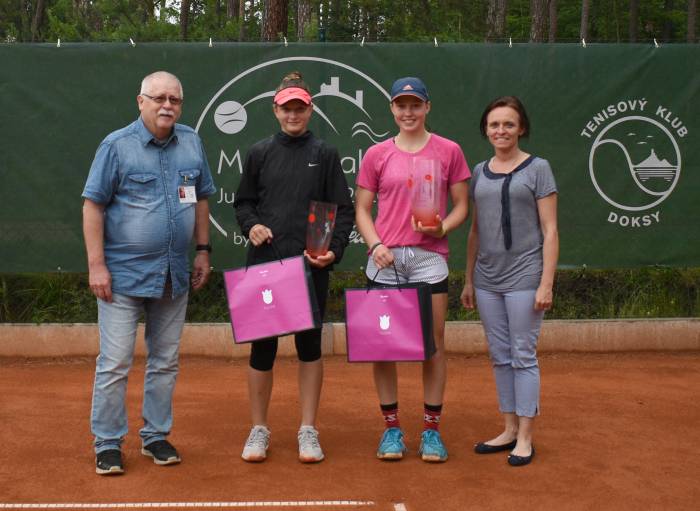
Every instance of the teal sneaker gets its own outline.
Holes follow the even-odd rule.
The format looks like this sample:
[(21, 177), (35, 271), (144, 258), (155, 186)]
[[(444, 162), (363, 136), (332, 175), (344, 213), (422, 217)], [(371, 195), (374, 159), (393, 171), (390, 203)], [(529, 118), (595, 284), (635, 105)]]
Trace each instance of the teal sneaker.
[(435, 462), (439, 463), (447, 461), (448, 457), (447, 451), (437, 430), (428, 429), (422, 432), (421, 443), (419, 453), (423, 461), (430, 462)]
[(377, 458), (384, 460), (400, 460), (407, 450), (403, 440), (403, 433), (400, 428), (394, 427), (385, 430), (382, 436), (377, 452)]

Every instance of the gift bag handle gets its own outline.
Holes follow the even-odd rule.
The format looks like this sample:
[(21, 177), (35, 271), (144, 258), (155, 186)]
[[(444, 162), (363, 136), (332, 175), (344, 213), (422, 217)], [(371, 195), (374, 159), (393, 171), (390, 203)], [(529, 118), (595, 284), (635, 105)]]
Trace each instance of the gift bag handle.
[[(400, 293), (401, 291), (400, 283), (397, 270), (394, 263), (392, 261), (391, 265), (393, 269), (395, 274), (396, 284), (399, 291)], [(377, 277), (379, 273), (382, 269), (377, 269), (377, 271), (374, 276), (368, 284), (367, 287), (367, 293), (369, 293), (369, 291), (372, 287), (372, 283), (375, 282)]]
[[(275, 256), (278, 260), (281, 265), (283, 265), (282, 257), (280, 253), (273, 240), (270, 240), (269, 244), (273, 251)], [(260, 247), (263, 245), (257, 246), (253, 245), (253, 249), (249, 251), (247, 256), (246, 261), (245, 271), (247, 272), (248, 268), (251, 264), (252, 254)]]

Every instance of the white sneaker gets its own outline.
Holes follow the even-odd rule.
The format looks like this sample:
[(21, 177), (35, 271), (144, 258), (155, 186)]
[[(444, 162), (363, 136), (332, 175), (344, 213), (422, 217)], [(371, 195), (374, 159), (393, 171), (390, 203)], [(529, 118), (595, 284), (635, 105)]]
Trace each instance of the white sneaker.
[(325, 458), (319, 442), (318, 435), (318, 431), (313, 426), (301, 426), (301, 427), (298, 433), (299, 451), (299, 460), (304, 463), (313, 463), (322, 461)]
[(270, 431), (265, 426), (259, 425), (255, 425), (251, 430), (246, 442), (241, 456), (244, 461), (251, 462), (263, 462), (266, 458), (266, 452), (269, 445)]

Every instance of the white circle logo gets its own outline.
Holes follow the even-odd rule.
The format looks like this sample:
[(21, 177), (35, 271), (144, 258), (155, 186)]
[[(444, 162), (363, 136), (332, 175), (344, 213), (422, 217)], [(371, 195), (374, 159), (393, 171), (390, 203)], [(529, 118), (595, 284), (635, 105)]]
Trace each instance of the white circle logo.
[(245, 127), (247, 120), (247, 114), (244, 106), (235, 101), (225, 101), (216, 108), (214, 116), (214, 121), (219, 130), (226, 134), (234, 134), (242, 131)]
[(595, 188), (602, 198), (614, 207), (628, 211), (642, 211), (656, 206), (665, 200), (672, 192), (679, 180), (681, 168), (681, 155), (677, 142), (669, 130), (660, 122), (644, 116), (628, 116), (616, 120), (601, 130), (592, 145), (589, 158), (589, 170), (591, 179)]
[[(315, 111), (308, 127), (316, 135), (338, 149), (344, 174), (347, 178), (350, 192), (354, 192), (354, 179), (364, 152), (370, 146), (387, 138), (394, 123), (388, 104), (391, 96), (376, 80), (365, 73), (344, 63), (319, 57), (299, 56), (266, 61), (245, 70), (223, 85), (211, 98), (201, 114), (195, 128), (204, 142), (218, 193), (210, 199), (210, 218), (217, 231), (236, 246), (245, 246), (249, 241), (242, 236), (236, 223), (232, 207), (243, 170), (245, 154), (253, 144), (279, 131), (279, 126), (272, 112), (272, 103), (276, 86), (286, 74), (293, 70), (300, 70), (311, 91)], [(358, 243), (362, 240), (356, 232), (351, 235), (351, 243)]]

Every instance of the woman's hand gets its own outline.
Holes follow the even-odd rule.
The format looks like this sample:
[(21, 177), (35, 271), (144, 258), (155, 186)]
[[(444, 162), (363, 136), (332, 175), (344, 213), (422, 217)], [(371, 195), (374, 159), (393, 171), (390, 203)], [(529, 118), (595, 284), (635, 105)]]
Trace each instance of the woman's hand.
[(473, 286), (471, 283), (465, 283), (465, 284), (461, 293), (460, 298), (462, 305), (467, 309), (473, 310), (475, 307), (475, 294)]
[(547, 310), (551, 309), (553, 302), (553, 294), (552, 287), (548, 286), (540, 285), (536, 291), (534, 308), (537, 310)]
[(394, 261), (394, 256), (392, 251), (388, 248), (382, 244), (379, 244), (374, 250), (371, 255), (374, 262), (378, 269), (383, 269), (389, 267)]
[(312, 267), (319, 268), (323, 268), (331, 264), (335, 261), (335, 256), (334, 252), (329, 250), (325, 254), (314, 257), (309, 254), (305, 249), (304, 251), (304, 255), (307, 260)]
[(256, 224), (249, 230), (249, 238), (251, 242), (256, 247), (261, 245), (266, 242), (270, 243), (273, 237), (272, 231), (266, 226), (261, 224)]
[(413, 215), (411, 217), (411, 224), (414, 231), (419, 232), (426, 234), (435, 238), (443, 238), (446, 234), (442, 220), (439, 215), (435, 215), (436, 225), (432, 226), (423, 226), (419, 220), (418, 223)]

